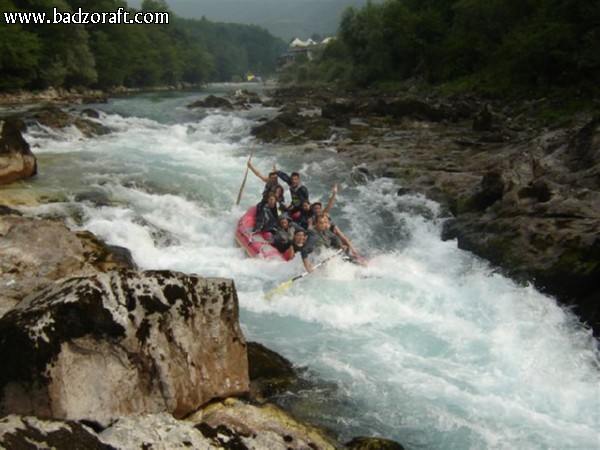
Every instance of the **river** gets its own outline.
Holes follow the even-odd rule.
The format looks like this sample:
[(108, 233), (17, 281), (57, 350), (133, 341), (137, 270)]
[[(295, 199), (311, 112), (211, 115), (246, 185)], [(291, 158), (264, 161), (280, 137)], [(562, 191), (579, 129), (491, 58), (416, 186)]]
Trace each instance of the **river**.
[(186, 105), (211, 93), (222, 94), (240, 86), (214, 85), (201, 92), (165, 92), (113, 98), (106, 104), (89, 105), (101, 112), (99, 120), (112, 133), (88, 139), (72, 128), (61, 132), (30, 126), (26, 137), (38, 159), (39, 175), (26, 185), (60, 201), (26, 209), (31, 214), (66, 218), (70, 228), (90, 230), (110, 244), (129, 248), (140, 269), (166, 269), (234, 279), (239, 295), (242, 328), (247, 339), (266, 345), (292, 361), (316, 387), (283, 395), (279, 402), (340, 434), (342, 442), (358, 435), (381, 436), (399, 441), (408, 449), (592, 449), (600, 447), (600, 400), (598, 343), (568, 310), (529, 286), (517, 285), (471, 254), (458, 249), (455, 241), (442, 242), (440, 236), (444, 219), (439, 205), (419, 195), (397, 196), (398, 183), (390, 179), (360, 180), (337, 157), (333, 146), (313, 149), (256, 144), (253, 163), (265, 173), (275, 164), (283, 170), (300, 172), (313, 200), (327, 201), (334, 182), (341, 186), (332, 217), (371, 264), (365, 268), (334, 259), (269, 302), (263, 293), (303, 271), (300, 260), (284, 263), (249, 260), (233, 240), (234, 225), (247, 208), (258, 201), (263, 184), (250, 173), (240, 206), (235, 205), (252, 141), (250, 130), (261, 118), (274, 116), (276, 110), (257, 105), (248, 111), (226, 112), (187, 109)]

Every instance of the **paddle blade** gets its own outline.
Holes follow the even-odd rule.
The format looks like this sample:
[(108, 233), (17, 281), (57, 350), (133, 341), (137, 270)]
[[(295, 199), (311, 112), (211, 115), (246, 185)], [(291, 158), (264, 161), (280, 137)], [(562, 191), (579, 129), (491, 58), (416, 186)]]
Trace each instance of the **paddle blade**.
[(281, 284), (272, 290), (266, 293), (265, 296), (267, 299), (271, 299), (276, 295), (280, 293), (291, 286), (293, 282), (292, 280), (289, 280)]
[[(247, 165), (245, 174), (239, 191), (236, 203), (238, 206), (240, 202), (242, 197), (243, 192), (246, 182), (249, 169)], [(251, 160), (253, 155), (255, 142), (252, 145), (250, 152), (250, 157), (249, 155), (248, 164)]]
[(237, 205), (239, 205), (242, 197), (243, 192), (246, 182), (248, 173), (248, 169), (247, 169), (240, 188), (237, 199), (236, 204)]

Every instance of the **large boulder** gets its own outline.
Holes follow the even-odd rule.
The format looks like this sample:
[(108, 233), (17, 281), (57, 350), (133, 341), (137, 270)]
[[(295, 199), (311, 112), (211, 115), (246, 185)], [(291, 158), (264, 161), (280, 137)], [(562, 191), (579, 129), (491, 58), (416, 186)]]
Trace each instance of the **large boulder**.
[(52, 285), (56, 280), (77, 275), (88, 275), (96, 272), (124, 268), (136, 268), (127, 249), (107, 246), (90, 233), (84, 232), (77, 234), (72, 232), (63, 224), (59, 222), (21, 217), (14, 214), (0, 215), (0, 286), (0, 317), (26, 296)]
[(66, 280), (28, 297), (0, 319), (0, 355), (4, 368), (0, 374), (0, 414), (33, 415), (37, 417), (88, 421), (105, 427), (126, 414), (170, 412), (178, 419), (188, 415), (213, 398), (239, 395), (249, 390), (248, 365), (245, 340), (239, 325), (237, 295), (231, 279), (208, 279), (172, 272), (139, 272), (122, 270)]
[(216, 108), (228, 110), (234, 109), (230, 101), (222, 97), (218, 97), (213, 95), (210, 95), (205, 98), (194, 102), (188, 105), (188, 108)]
[(212, 438), (215, 447), (220, 448), (286, 449), (315, 449), (332, 450), (343, 447), (323, 430), (298, 422), (292, 415), (273, 404), (268, 404), (257, 406), (233, 399), (228, 399), (222, 402), (217, 402), (207, 406), (197, 413), (191, 416), (188, 420), (198, 423), (197, 428), (203, 433), (205, 437)]
[(28, 144), (22, 136), (25, 126), (22, 120), (14, 118), (9, 118), (0, 122), (0, 185), (12, 183), (16, 181), (28, 178), (37, 174), (37, 161)]
[(404, 450), (403, 446), (395, 441), (382, 438), (362, 437), (355, 437), (344, 445), (349, 450)]
[(259, 139), (266, 142), (280, 142), (290, 137), (291, 133), (288, 126), (282, 122), (277, 117), (251, 129), (251, 134)]
[(39, 449), (54, 449), (117, 450), (113, 447), (104, 443), (95, 435), (94, 431), (78, 422), (74, 421), (43, 420), (35, 417), (23, 417), (16, 415), (10, 415), (0, 419), (0, 448), (16, 450)]
[(261, 401), (265, 399), (282, 393), (289, 389), (297, 383), (298, 377), (291, 362), (282, 356), (260, 344), (255, 342), (248, 342), (248, 355), (250, 386), (250, 393), (252, 398)]
[(195, 449), (200, 450), (223, 449), (266, 449), (297, 450), (314, 449), (331, 450), (343, 448), (341, 444), (330, 437), (322, 430), (299, 422), (293, 417), (274, 405), (254, 405), (232, 398), (208, 405), (184, 420), (178, 420), (168, 413), (150, 414), (134, 414), (122, 417), (106, 429), (96, 431), (78, 422), (43, 419), (10, 415), (0, 419), (0, 448), (8, 448), (12, 450), (25, 450), (41, 448), (95, 450), (138, 450), (142, 449), (163, 450), (174, 450)]

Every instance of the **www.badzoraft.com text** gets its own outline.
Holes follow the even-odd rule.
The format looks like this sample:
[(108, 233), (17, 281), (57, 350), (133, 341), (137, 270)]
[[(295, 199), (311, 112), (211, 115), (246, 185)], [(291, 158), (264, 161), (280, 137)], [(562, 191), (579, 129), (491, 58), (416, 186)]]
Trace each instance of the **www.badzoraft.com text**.
[(33, 24), (131, 24), (169, 24), (169, 12), (130, 12), (121, 7), (117, 11), (109, 12), (88, 12), (84, 11), (80, 8), (75, 12), (68, 12), (60, 11), (53, 7), (53, 13), (37, 12), (4, 12), (4, 19), (6, 24), (18, 24), (22, 25)]

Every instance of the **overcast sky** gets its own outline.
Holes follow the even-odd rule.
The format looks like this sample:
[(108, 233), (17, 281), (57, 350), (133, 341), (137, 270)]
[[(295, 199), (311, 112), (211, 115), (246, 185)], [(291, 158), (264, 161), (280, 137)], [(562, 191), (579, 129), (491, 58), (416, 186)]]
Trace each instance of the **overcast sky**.
[[(297, 36), (305, 40), (315, 33), (325, 37), (336, 32), (342, 12), (349, 6), (363, 6), (368, 0), (166, 0), (172, 11), (180, 17), (199, 18), (203, 16), (210, 20), (215, 21), (254, 24), (267, 28), (273, 34), (287, 40)], [(129, 0), (128, 5), (140, 8), (142, 0)]]

